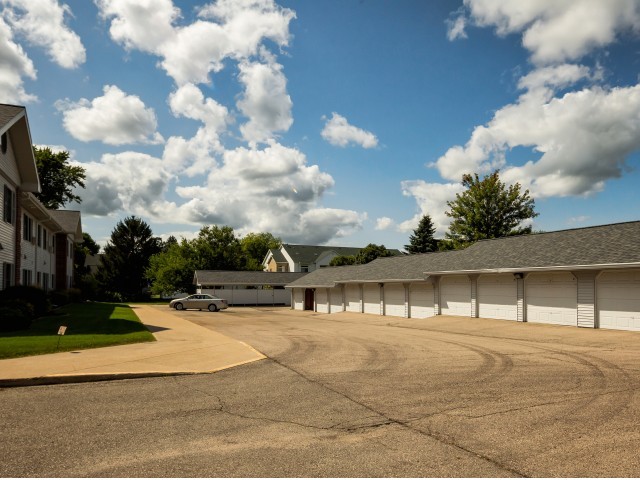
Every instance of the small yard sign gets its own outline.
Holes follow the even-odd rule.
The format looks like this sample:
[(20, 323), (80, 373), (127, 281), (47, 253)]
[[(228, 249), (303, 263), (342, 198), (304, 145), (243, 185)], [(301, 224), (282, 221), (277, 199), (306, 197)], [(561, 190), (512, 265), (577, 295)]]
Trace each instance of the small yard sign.
[(60, 349), (59, 348), (61, 337), (65, 334), (67, 327), (68, 326), (60, 326), (58, 332), (58, 340), (56, 350)]

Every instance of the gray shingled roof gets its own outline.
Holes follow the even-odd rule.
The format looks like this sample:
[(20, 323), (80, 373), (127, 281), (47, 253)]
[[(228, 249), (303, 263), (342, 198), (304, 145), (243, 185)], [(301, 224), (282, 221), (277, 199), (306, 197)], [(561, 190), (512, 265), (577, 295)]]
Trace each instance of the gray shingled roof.
[(80, 237), (75, 239), (78, 242), (82, 242), (81, 215), (79, 211), (63, 210), (47, 210), (51, 216), (61, 227), (64, 232), (67, 233), (73, 234)]
[(269, 250), (272, 256), (276, 263), (288, 263), (287, 260), (279, 249), (271, 249)]
[(196, 270), (194, 277), (194, 283), (202, 285), (261, 285), (284, 286), (308, 274), (301, 272), (275, 272), (253, 271), (228, 271), (206, 270)]
[(283, 244), (283, 246), (287, 252), (296, 263), (307, 264), (313, 264), (321, 254), (328, 251), (333, 251), (337, 254), (347, 256), (352, 255), (356, 255), (362, 248), (347, 247), (325, 246), (299, 245)]
[(319, 269), (288, 286), (329, 287), (337, 283), (388, 281), (407, 281), (423, 279), (430, 274), (464, 272), (525, 271), (539, 269), (551, 269), (640, 263), (640, 222), (624, 223), (480, 241), (463, 250), (385, 258), (381, 258), (364, 265)]
[(431, 263), (426, 271), (435, 272), (495, 270), (500, 269), (531, 269), (570, 266), (589, 266), (634, 263), (640, 262), (640, 221), (518, 236), (480, 241), (460, 252), (458, 256), (443, 257)]
[(18, 114), (22, 113), (25, 109), (24, 107), (12, 105), (4, 104), (0, 104), (0, 130), (3, 130)]

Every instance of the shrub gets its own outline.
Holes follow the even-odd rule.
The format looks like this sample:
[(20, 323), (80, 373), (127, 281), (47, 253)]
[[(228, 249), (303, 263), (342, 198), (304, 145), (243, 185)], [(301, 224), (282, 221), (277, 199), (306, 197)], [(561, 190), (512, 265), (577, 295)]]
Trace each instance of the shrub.
[(0, 331), (6, 332), (10, 331), (27, 330), (31, 325), (33, 317), (33, 307), (29, 304), (19, 300), (11, 300), (0, 303)]
[(80, 289), (76, 288), (71, 288), (67, 290), (68, 297), (70, 302), (73, 303), (78, 303), (82, 301), (82, 292)]
[(0, 291), (0, 304), (5, 304), (6, 301), (17, 300), (30, 304), (33, 308), (33, 314), (37, 317), (47, 314), (51, 308), (46, 294), (42, 289), (32, 286), (20, 286), (12, 286)]
[(64, 290), (58, 290), (50, 292), (49, 296), (51, 303), (55, 306), (62, 306), (70, 303), (70, 300), (68, 292)]

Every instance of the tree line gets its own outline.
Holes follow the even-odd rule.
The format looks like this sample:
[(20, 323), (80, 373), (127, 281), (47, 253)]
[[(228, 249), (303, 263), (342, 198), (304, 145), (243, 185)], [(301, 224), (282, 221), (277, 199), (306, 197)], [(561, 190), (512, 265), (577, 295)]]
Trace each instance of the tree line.
[(430, 214), (423, 215), (405, 248), (408, 253), (413, 254), (465, 248), (479, 240), (490, 239), (532, 233), (532, 227), (522, 223), (538, 216), (535, 210), (535, 203), (527, 189), (523, 191), (519, 183), (508, 186), (500, 180), (498, 169), (482, 179), (476, 174), (465, 174), (462, 178), (462, 184), (465, 188), (464, 192), (456, 194), (456, 199), (447, 202), (449, 210), (444, 213), (452, 220), (443, 240), (434, 238), (436, 231)]
[[(88, 233), (84, 233), (84, 243), (77, 244), (74, 262), (76, 285), (84, 291), (86, 296), (126, 300), (137, 298), (144, 292), (162, 295), (177, 291), (192, 292), (195, 287), (192, 283), (194, 270), (262, 270), (262, 262), (269, 249), (280, 247), (281, 239), (267, 232), (251, 233), (239, 238), (230, 226), (203, 226), (196, 237), (190, 240), (171, 237), (164, 241), (153, 235), (150, 226), (140, 218), (132, 215), (119, 222), (114, 229), (101, 257), (101, 264), (94, 278), (85, 265), (86, 256), (98, 254), (99, 247)], [(424, 253), (464, 248), (479, 240), (531, 233), (531, 226), (524, 224), (539, 215), (535, 211), (535, 203), (527, 189), (523, 191), (519, 183), (507, 186), (500, 178), (498, 169), (481, 179), (477, 173), (462, 175), (463, 192), (457, 194), (454, 200), (447, 202), (449, 210), (444, 213), (452, 220), (444, 238), (435, 239), (436, 230), (430, 214), (423, 215), (405, 247), (408, 254)], [(82, 167), (69, 164), (69, 152), (54, 152), (49, 148), (33, 147), (41, 185), (41, 192), (36, 195), (47, 208), (57, 209), (72, 201), (79, 203), (83, 200), (75, 192), (77, 188), (84, 188), (86, 173)], [(332, 266), (364, 264), (377, 258), (394, 255), (385, 246), (371, 243), (354, 256), (338, 256), (331, 261)]]

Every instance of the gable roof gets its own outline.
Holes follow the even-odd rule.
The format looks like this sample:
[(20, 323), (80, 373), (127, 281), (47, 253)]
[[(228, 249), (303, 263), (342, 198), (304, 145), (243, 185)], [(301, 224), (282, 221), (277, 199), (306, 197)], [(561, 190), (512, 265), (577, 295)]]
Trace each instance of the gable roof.
[(322, 287), (331, 287), (338, 283), (357, 283), (425, 280), (429, 275), (478, 273), (521, 272), (541, 270), (571, 270), (605, 268), (640, 267), (640, 221), (622, 223), (480, 241), (463, 250), (438, 252), (397, 257), (379, 258), (368, 264), (342, 267), (324, 268), (313, 272), (287, 286)]
[[(276, 263), (288, 263), (288, 261), (287, 260), (279, 249), (270, 249), (267, 255), (267, 259), (269, 255), (269, 253)], [(265, 261), (266, 263), (266, 258)]]
[(51, 216), (61, 227), (63, 232), (69, 234), (73, 234), (75, 243), (82, 243), (83, 239), (81, 221), (81, 215), (79, 211), (65, 210), (48, 210)]
[(0, 104), (0, 134), (6, 133), (10, 136), (13, 149), (20, 178), (20, 189), (26, 192), (40, 192), (40, 184), (33, 151), (32, 141), (25, 107), (5, 104)]
[[(329, 246), (300, 245), (288, 244), (282, 244), (281, 248), (286, 250), (294, 262), (304, 264), (313, 264), (322, 255), (327, 252), (333, 252), (339, 256), (355, 256), (365, 247), (351, 247)], [(403, 253), (396, 249), (388, 249), (392, 254), (398, 256)]]
[(230, 271), (208, 270), (195, 270), (193, 283), (200, 285), (261, 285), (284, 286), (308, 274), (301, 272), (275, 272), (253, 271)]

